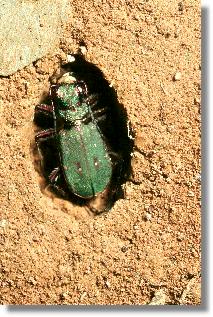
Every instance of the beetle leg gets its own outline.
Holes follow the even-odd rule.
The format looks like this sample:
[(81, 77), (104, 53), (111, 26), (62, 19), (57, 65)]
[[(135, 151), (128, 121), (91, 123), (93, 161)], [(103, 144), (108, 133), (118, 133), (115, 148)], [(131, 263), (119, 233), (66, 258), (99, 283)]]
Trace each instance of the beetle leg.
[[(96, 120), (97, 121), (101, 120), (105, 118), (106, 118), (106, 109), (104, 108), (102, 108), (97, 110), (91, 111), (90, 112), (90, 116), (91, 118)], [(88, 115), (87, 115), (83, 118), (86, 122), (88, 119)]]
[(57, 182), (59, 176), (60, 170), (59, 166), (58, 168), (57, 166), (56, 169), (55, 167), (51, 173), (50, 172), (49, 178), (50, 182), (54, 184), (55, 183)]
[[(92, 115), (92, 119), (97, 122), (99, 121), (103, 121), (102, 120), (106, 119), (106, 114), (103, 115), (98, 117), (99, 118), (94, 118)], [(87, 116), (86, 115), (83, 119), (82, 117), (82, 122), (86, 124), (91, 121), (91, 117)]]
[(37, 104), (39, 105), (36, 105), (35, 109), (35, 113), (41, 113), (52, 117), (53, 113), (53, 105), (41, 104)]
[(51, 128), (52, 129), (43, 130), (37, 133), (35, 137), (36, 143), (38, 143), (42, 141), (44, 141), (55, 136), (56, 132), (55, 133), (55, 129)]
[(106, 114), (104, 114), (100, 116), (94, 119), (97, 121), (101, 121), (106, 119)]
[(104, 108), (100, 109), (93, 111), (92, 116), (96, 121), (101, 121), (105, 119), (106, 119), (106, 110), (107, 109)]
[(109, 186), (101, 193), (97, 194), (94, 198), (87, 202), (87, 206), (90, 211), (95, 215), (102, 214), (105, 212), (109, 211), (113, 204), (112, 197), (111, 197), (112, 195), (110, 187)]
[(128, 120), (127, 122), (128, 136), (130, 140), (134, 140), (133, 131), (133, 129), (132, 129), (130, 121)]
[(108, 153), (111, 158), (114, 158), (111, 160), (115, 161), (119, 161), (120, 157), (120, 155), (119, 154), (112, 151), (109, 151)]
[(61, 175), (61, 171), (59, 167), (57, 167), (53, 169), (49, 176), (49, 178), (48, 176), (50, 182), (53, 187), (54, 188), (63, 196), (67, 195), (66, 194), (63, 189), (61, 189), (60, 185), (59, 187), (59, 183)]
[(86, 103), (92, 108), (96, 106), (98, 102), (98, 94), (91, 94), (93, 95), (89, 95), (86, 100)]
[(96, 116), (100, 114), (103, 115), (106, 111), (106, 109), (104, 108), (103, 108), (93, 111), (93, 115)]

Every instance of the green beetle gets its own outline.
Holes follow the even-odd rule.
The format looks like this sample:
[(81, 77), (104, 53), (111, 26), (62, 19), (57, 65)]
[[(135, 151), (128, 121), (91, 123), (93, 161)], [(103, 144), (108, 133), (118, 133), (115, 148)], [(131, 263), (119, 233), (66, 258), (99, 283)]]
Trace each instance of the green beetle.
[(99, 193), (103, 192), (109, 185), (111, 181), (113, 170), (113, 166), (110, 154), (110, 150), (100, 129), (98, 123), (104, 116), (104, 109), (95, 110), (97, 102), (96, 96), (89, 94), (86, 83), (74, 78), (72, 73), (68, 73), (63, 76), (65, 80), (60, 80), (56, 85), (52, 85), (50, 91), (51, 101), (51, 105), (41, 104), (36, 106), (36, 112), (41, 112), (53, 116), (54, 124), (54, 128), (39, 132), (36, 136), (36, 142), (38, 143), (48, 138), (53, 137), (55, 138), (58, 153), (60, 160), (60, 165), (52, 171), (49, 177), (51, 183), (57, 187), (57, 183), (61, 173), (63, 174), (67, 186), (72, 193), (85, 199), (89, 199), (94, 197)]

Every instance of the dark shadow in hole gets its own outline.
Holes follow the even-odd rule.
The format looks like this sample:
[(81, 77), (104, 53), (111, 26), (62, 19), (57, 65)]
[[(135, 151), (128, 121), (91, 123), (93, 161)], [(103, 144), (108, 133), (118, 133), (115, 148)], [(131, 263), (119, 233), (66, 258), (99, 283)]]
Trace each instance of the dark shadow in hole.
[[(98, 102), (95, 108), (96, 110), (106, 108), (106, 115), (102, 120), (96, 121), (99, 127), (108, 147), (114, 158), (115, 162), (113, 169), (113, 175), (111, 185), (110, 209), (116, 200), (124, 197), (121, 185), (130, 177), (131, 171), (131, 155), (133, 148), (133, 141), (129, 136), (129, 129), (131, 130), (131, 127), (128, 128), (128, 120), (126, 111), (123, 106), (118, 101), (116, 92), (114, 88), (110, 87), (101, 70), (93, 64), (86, 61), (82, 55), (76, 53), (74, 62), (65, 64), (61, 66), (62, 70), (66, 72), (73, 72), (77, 80), (83, 80), (87, 85), (89, 94), (98, 94)], [(43, 141), (39, 148), (42, 155), (42, 162), (45, 178), (47, 179), (52, 170), (60, 164), (57, 147), (53, 139), (47, 141)], [(42, 114), (35, 114), (34, 121), (36, 125), (44, 129), (53, 127), (53, 119), (47, 118)], [(69, 194), (66, 198), (79, 205), (85, 204), (85, 200), (77, 197), (69, 193)], [(66, 194), (68, 192), (63, 178), (60, 185)], [(41, 102), (50, 104), (50, 100), (48, 96), (46, 99)]]

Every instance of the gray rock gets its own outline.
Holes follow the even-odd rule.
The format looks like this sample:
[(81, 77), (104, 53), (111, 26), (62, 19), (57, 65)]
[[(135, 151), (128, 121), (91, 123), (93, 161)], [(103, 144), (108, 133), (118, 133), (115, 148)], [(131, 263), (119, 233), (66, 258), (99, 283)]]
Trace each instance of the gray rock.
[(10, 75), (34, 61), (40, 58), (52, 50), (58, 42), (61, 27), (61, 23), (66, 21), (70, 10), (69, 0), (53, 0), (49, 1), (45, 0), (0, 0), (0, 75), (5, 76)]

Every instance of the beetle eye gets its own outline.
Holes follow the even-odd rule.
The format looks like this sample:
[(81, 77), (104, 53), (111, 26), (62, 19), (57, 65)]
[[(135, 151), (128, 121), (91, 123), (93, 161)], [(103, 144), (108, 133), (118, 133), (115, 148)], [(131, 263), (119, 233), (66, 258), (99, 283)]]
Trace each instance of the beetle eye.
[(78, 92), (80, 93), (84, 92), (83, 91), (82, 87), (78, 86), (77, 89), (78, 87)]
[(83, 97), (84, 97), (88, 94), (87, 87), (86, 83), (82, 81), (78, 81), (76, 84), (75, 88), (76, 90), (77, 95)]

